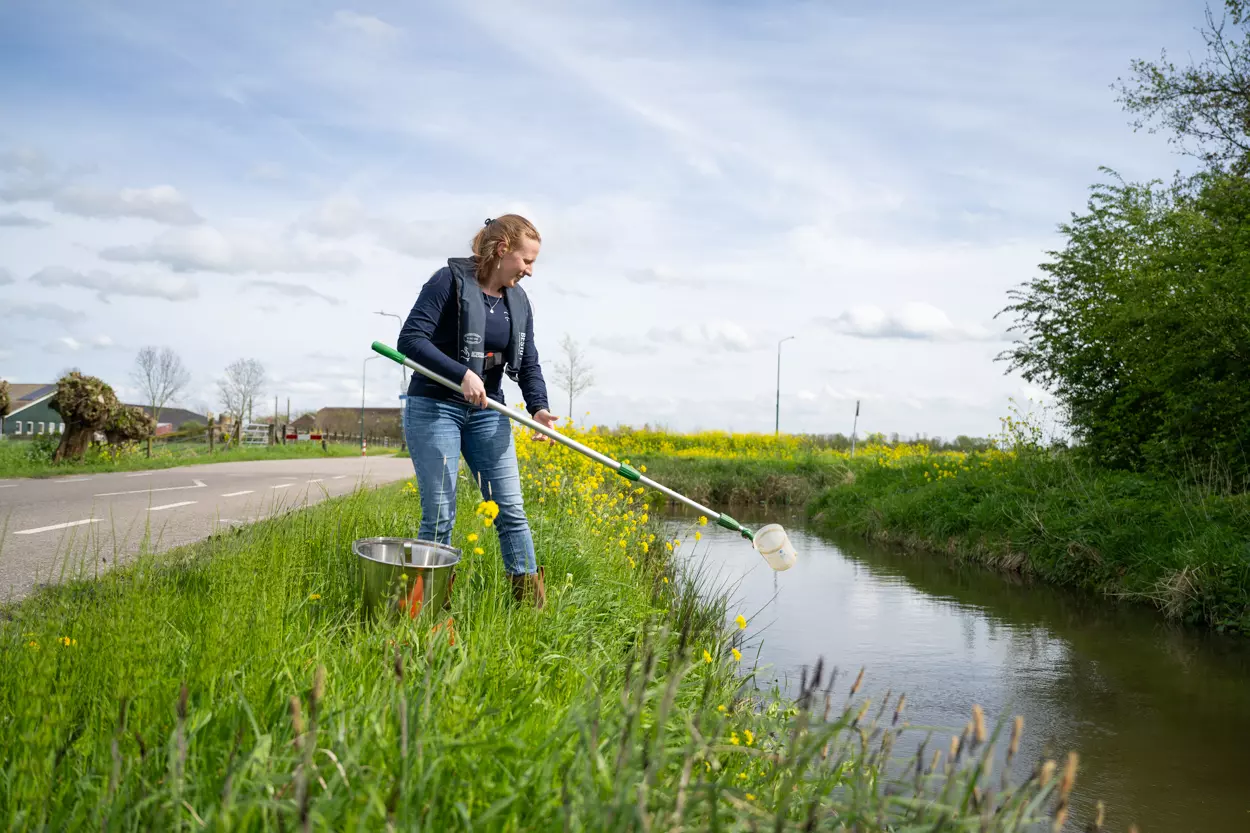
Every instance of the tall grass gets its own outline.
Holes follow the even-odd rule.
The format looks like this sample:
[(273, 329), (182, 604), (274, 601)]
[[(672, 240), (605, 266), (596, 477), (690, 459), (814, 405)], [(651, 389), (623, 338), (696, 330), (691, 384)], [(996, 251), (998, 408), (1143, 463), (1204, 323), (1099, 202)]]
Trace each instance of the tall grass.
[[(45, 442), (8, 439), (0, 442), (0, 478), (61, 476), (69, 474), (160, 469), (205, 463), (360, 456), (360, 446), (348, 444), (328, 444), (324, 452), (318, 443), (308, 442), (269, 446), (234, 446), (227, 449), (218, 444), (211, 452), (207, 443), (161, 443), (154, 445), (152, 456), (147, 457), (142, 445), (119, 449), (100, 448), (91, 450), (83, 460), (57, 464), (51, 463), (51, 455), (56, 446)], [(397, 454), (398, 449), (373, 446), (368, 449), (369, 456)]]
[[(580, 466), (561, 449), (524, 455), (530, 515), (548, 583), (548, 607), (541, 611), (513, 604), (493, 534), (476, 512), (472, 485), (463, 479), (454, 542), (465, 550), (453, 592), (454, 631), (400, 619), (362, 618), (349, 543), (367, 535), (413, 535), (420, 514), (412, 485), (365, 491), (221, 535), (163, 557), (146, 556), (99, 579), (51, 587), (0, 614), (0, 824), (12, 830), (80, 829), (733, 830), (1057, 830), (1065, 815), (1073, 778), (1044, 761), (1019, 785), (1004, 777), (979, 709), (962, 733), (909, 754), (894, 747), (907, 720), (902, 697), (873, 706), (857, 698), (860, 687), (815, 667), (795, 701), (755, 689), (736, 652), (749, 632), (730, 623), (724, 597), (697, 594), (698, 576), (683, 571), (658, 541), (636, 493)], [(1019, 725), (1004, 742), (1015, 755)]]

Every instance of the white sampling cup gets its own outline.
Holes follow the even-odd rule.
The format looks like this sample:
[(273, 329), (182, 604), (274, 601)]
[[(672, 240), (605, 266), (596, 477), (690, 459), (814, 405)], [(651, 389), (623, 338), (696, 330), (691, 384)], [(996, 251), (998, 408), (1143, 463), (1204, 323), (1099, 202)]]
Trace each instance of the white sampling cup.
[(753, 545), (774, 571), (786, 571), (796, 563), (797, 555), (783, 527), (778, 524), (768, 524), (755, 531)]

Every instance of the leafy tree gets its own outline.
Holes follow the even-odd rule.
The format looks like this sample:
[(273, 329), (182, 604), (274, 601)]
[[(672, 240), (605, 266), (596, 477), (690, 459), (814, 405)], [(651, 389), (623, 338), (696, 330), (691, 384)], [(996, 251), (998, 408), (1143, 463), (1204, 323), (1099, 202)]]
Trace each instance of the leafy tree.
[(1027, 379), (1050, 389), (1061, 403), (1076, 440), (1097, 460), (1113, 467), (1160, 467), (1175, 471), (1216, 461), (1243, 477), (1250, 473), (1250, 268), (1250, 180), (1212, 171), (1185, 183), (1163, 188), (1157, 180), (1146, 185), (1107, 183), (1094, 186), (1087, 213), (1060, 227), (1067, 245), (1039, 268), (1044, 273), (1009, 295), (1013, 301), (1003, 312), (1014, 313), (1025, 337), (1000, 356)]
[(0, 380), (0, 419), (3, 419), (8, 413), (10, 406), (10, 387), (8, 382), (4, 380)]
[[(1216, 23), (1208, 6), (1205, 13), (1207, 27), (1201, 32), (1207, 47), (1206, 60), (1180, 70), (1162, 52), (1159, 64), (1135, 59), (1131, 64), (1134, 75), (1132, 86), (1117, 78), (1118, 101), (1138, 117), (1133, 122), (1135, 129), (1141, 129), (1148, 121), (1157, 122), (1174, 134), (1170, 141), (1180, 145), (1184, 152), (1201, 160), (1210, 168), (1225, 169), (1244, 175), (1250, 171), (1250, 0), (1226, 0), (1225, 7), (1228, 17)], [(1230, 19), (1234, 30), (1225, 32)], [(1151, 125), (1149, 132), (1156, 132), (1160, 127)]]

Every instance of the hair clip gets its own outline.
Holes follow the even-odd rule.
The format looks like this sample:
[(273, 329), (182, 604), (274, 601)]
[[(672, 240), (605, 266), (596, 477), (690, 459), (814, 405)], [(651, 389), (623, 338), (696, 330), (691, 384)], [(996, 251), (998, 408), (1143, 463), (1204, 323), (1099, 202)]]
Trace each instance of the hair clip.
[(489, 225), (494, 222), (494, 218), (487, 218), (485, 221), (485, 225)]

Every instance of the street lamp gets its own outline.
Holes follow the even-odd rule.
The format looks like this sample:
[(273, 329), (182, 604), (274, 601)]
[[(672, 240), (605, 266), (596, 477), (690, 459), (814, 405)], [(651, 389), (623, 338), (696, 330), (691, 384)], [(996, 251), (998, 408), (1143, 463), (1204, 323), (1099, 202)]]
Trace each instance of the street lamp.
[[(406, 393), (408, 385), (405, 366), (400, 364), (401, 376), (401, 396)], [(392, 317), (399, 321), (401, 330), (402, 330), (403, 320), (399, 315), (382, 311), (376, 311), (375, 314)]]
[(362, 363), (362, 400), (360, 416), (360, 435), (362, 451), (364, 450), (364, 422), (365, 400), (365, 386), (366, 380), (367, 362), (374, 359), (381, 358), (383, 356), (375, 354), (364, 359)]
[(781, 346), (784, 342), (795, 338), (793, 335), (782, 339), (778, 342), (777, 351), (777, 376), (776, 409), (775, 436), (779, 436), (779, 411), (780, 389)]

